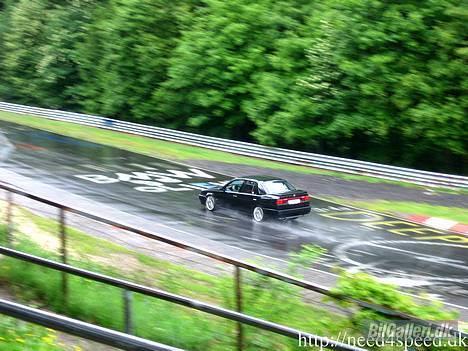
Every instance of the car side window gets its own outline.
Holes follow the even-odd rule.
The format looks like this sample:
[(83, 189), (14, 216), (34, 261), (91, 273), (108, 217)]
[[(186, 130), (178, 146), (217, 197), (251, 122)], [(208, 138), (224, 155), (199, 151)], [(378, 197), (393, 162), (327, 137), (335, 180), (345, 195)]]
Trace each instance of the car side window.
[(255, 182), (251, 181), (245, 181), (240, 190), (241, 193), (245, 193), (252, 194), (254, 189)]
[(254, 184), (252, 193), (256, 195), (259, 195), (259, 191), (258, 184), (256, 181)]
[(265, 195), (266, 193), (265, 189), (264, 188), (260, 182), (258, 185), (257, 192), (257, 194), (261, 195)]
[(235, 180), (233, 181), (227, 185), (226, 190), (227, 191), (235, 192), (239, 192), (241, 188), (243, 183), (244, 183), (244, 180)]

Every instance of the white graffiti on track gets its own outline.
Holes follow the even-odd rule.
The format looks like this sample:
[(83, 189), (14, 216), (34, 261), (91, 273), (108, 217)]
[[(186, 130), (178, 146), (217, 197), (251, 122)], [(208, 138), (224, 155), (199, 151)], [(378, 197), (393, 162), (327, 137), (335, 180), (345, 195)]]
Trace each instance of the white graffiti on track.
[(190, 191), (202, 189), (212, 186), (220, 185), (224, 183), (211, 181), (207, 182), (187, 182), (187, 180), (200, 179), (214, 179), (214, 176), (202, 170), (194, 168), (188, 168), (187, 170), (169, 169), (161, 171), (155, 168), (147, 167), (145, 171), (132, 171), (128, 173), (117, 172), (112, 174), (111, 176), (102, 174), (85, 174), (75, 175), (75, 177), (101, 185), (112, 184), (121, 182), (138, 185), (133, 187), (136, 191), (144, 192), (161, 193), (171, 191)]

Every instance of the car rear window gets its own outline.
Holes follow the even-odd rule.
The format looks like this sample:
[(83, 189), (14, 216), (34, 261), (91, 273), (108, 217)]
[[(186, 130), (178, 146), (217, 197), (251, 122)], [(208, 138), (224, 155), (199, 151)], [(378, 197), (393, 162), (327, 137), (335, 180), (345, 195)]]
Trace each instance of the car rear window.
[(264, 190), (265, 190), (267, 194), (279, 194), (294, 190), (295, 190), (295, 187), (288, 182), (284, 180), (274, 180), (272, 181), (266, 181), (262, 183), (262, 186)]

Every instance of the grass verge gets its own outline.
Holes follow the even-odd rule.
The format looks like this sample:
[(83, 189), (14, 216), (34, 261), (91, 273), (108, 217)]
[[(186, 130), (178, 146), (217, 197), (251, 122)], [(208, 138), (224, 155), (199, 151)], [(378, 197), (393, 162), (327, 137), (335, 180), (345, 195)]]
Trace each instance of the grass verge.
[[(366, 176), (355, 175), (324, 170), (315, 168), (292, 165), (284, 163), (265, 160), (192, 146), (134, 135), (65, 122), (50, 120), (41, 117), (22, 115), (8, 112), (0, 111), (0, 120), (11, 122), (43, 130), (100, 144), (107, 145), (150, 156), (175, 160), (205, 160), (244, 165), (309, 174), (316, 174), (332, 176), (347, 180), (353, 180), (374, 183), (383, 183), (415, 188), (423, 188), (415, 184), (388, 180)], [(448, 189), (440, 191), (457, 192)]]
[[(122, 247), (69, 228), (70, 264), (91, 270), (141, 283), (215, 304), (235, 310), (232, 277), (224, 275), (215, 276), (198, 272), (194, 270), (133, 252)], [(51, 310), (117, 330), (123, 330), (122, 291), (117, 288), (71, 276), (69, 280), (69, 298), (66, 308), (61, 293), (61, 273), (52, 270), (28, 264), (15, 259), (5, 257), (0, 260), (0, 283), (8, 284), (22, 301), (47, 306)], [(189, 350), (235, 350), (235, 324), (224, 319), (137, 294), (133, 294), (133, 311), (136, 335)], [(347, 318), (303, 302), (300, 291), (283, 283), (261, 278), (254, 274), (245, 273), (243, 289), (245, 313), (272, 321), (315, 333), (335, 335), (341, 330), (350, 330), (351, 324)], [(295, 350), (296, 341), (246, 326), (246, 350)], [(19, 232), (15, 232), (15, 249), (50, 259), (58, 259), (57, 252), (46, 249), (41, 243), (45, 233), (38, 235), (34, 229), (29, 236)], [(55, 236), (55, 222), (26, 213), (22, 220), (34, 220), (34, 225), (41, 230), (48, 229), (51, 236)], [(109, 257), (116, 259), (109, 263)]]
[[(71, 264), (80, 267), (192, 297), (234, 310), (232, 277), (222, 274), (215, 275), (203, 273), (163, 260), (139, 254), (119, 245), (95, 238), (73, 228), (67, 228)], [(0, 261), (0, 284), (8, 285), (19, 299), (34, 305), (44, 305), (51, 310), (106, 327), (118, 330), (123, 330), (123, 297), (120, 289), (69, 275), (69, 298), (65, 305), (61, 291), (61, 273), (4, 256)], [(362, 330), (361, 318), (370, 316), (364, 309), (350, 317), (304, 302), (301, 290), (284, 283), (247, 272), (243, 272), (243, 303), (244, 313), (319, 335), (332, 336), (345, 332), (349, 335), (359, 335)], [(133, 312), (136, 335), (188, 350), (235, 350), (235, 326), (233, 322), (166, 302), (133, 293)], [(356, 297), (393, 308), (400, 308), (425, 318), (436, 316), (441, 320), (454, 316), (439, 311), (440, 305), (419, 306), (407, 297), (402, 298), (393, 286), (385, 286), (365, 275), (356, 282), (354, 277), (347, 276), (337, 288), (352, 297)], [(57, 224), (53, 221), (33, 214), (23, 209), (14, 214), (17, 222), (14, 245), (15, 249), (50, 259), (58, 259), (57, 248), (52, 244), (43, 244), (47, 236), (57, 239)], [(298, 350), (297, 341), (247, 326), (245, 350)], [(0, 243), (6, 241), (5, 228), (0, 227)], [(301, 262), (306, 262), (310, 255), (299, 257)]]
[[(0, 351), (22, 351), (26, 350), (43, 351), (65, 351), (65, 346), (57, 341), (55, 331), (7, 317), (0, 315)], [(78, 351), (79, 347), (73, 350)]]

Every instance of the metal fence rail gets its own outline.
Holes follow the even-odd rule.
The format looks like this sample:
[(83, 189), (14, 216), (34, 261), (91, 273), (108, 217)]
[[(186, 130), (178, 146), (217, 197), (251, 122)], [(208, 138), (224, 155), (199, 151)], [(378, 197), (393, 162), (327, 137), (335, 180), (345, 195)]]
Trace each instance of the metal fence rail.
[[(62, 263), (67, 264), (66, 228), (65, 217), (66, 212), (72, 213), (110, 225), (132, 233), (190, 251), (212, 259), (232, 265), (234, 268), (234, 283), (237, 312), (242, 313), (242, 270), (250, 271), (255, 273), (312, 291), (341, 300), (346, 300), (354, 303), (364, 308), (370, 309), (388, 317), (409, 320), (422, 325), (427, 325), (438, 326), (435, 323), (422, 320), (401, 312), (395, 311), (383, 306), (377, 305), (363, 301), (356, 300), (334, 292), (326, 287), (276, 271), (207, 250), (191, 244), (174, 239), (164, 235), (152, 232), (148, 232), (110, 219), (101, 217), (96, 214), (87, 212), (78, 208), (74, 208), (34, 195), (12, 186), (0, 183), (0, 189), (7, 190), (7, 204), (6, 219), (8, 232), (7, 237), (10, 243), (12, 242), (12, 214), (13, 198), (12, 194), (17, 194), (48, 205), (55, 207), (59, 209), (59, 213), (61, 244), (61, 250)], [(67, 291), (66, 273), (63, 277), (63, 289), (65, 296)], [(239, 327), (238, 332), (239, 344), (242, 344), (242, 328)], [(468, 334), (454, 330), (454, 334), (468, 337)]]
[(197, 134), (139, 124), (97, 116), (47, 109), (15, 104), (0, 102), (0, 110), (9, 112), (39, 116), (54, 120), (63, 121), (123, 132), (170, 141), (238, 154), (293, 164), (319, 168), (334, 171), (365, 175), (391, 180), (404, 181), (427, 186), (462, 188), (468, 187), (468, 177), (456, 175), (438, 173), (375, 163), (304, 152), (280, 148), (269, 147), (256, 144), (206, 136)]
[[(157, 289), (152, 288), (120, 279), (115, 278), (83, 269), (59, 263), (5, 247), (0, 246), (0, 254), (56, 270), (117, 287), (134, 292), (180, 305), (193, 309), (201, 311), (227, 319), (245, 324), (277, 334), (285, 336), (297, 340), (301, 337), (314, 342), (314, 345), (322, 345), (326, 348), (347, 351), (364, 351), (364, 349), (305, 332), (250, 316), (215, 306), (199, 301)], [(125, 329), (130, 329), (127, 325)]]
[(161, 344), (127, 334), (80, 321), (15, 303), (0, 298), (0, 314), (2, 314), (46, 327), (91, 340), (114, 347), (126, 350), (151, 351), (183, 351), (180, 349)]

